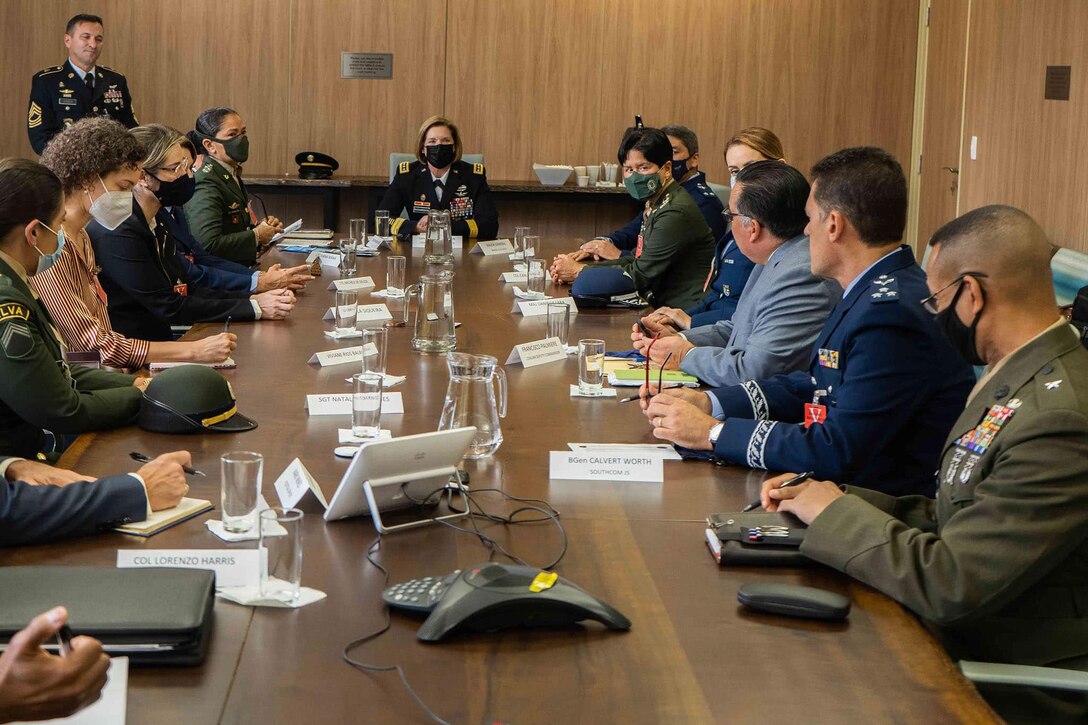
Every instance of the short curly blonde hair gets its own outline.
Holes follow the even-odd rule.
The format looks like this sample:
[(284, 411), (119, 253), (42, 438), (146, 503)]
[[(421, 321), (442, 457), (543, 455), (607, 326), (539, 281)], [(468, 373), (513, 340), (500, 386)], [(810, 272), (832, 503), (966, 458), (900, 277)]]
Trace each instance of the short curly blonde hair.
[(144, 157), (144, 149), (126, 128), (116, 121), (101, 117), (88, 117), (74, 123), (57, 134), (47, 145), (41, 157), (41, 163), (51, 170), (59, 179), (66, 194), (88, 186), (100, 177), (119, 169), (138, 169)]

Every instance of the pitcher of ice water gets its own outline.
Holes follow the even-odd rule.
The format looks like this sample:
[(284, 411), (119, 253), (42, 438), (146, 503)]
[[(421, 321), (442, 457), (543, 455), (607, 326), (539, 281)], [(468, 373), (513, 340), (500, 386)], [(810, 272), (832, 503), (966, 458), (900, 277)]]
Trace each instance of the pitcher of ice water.
[(504, 441), (499, 420), (507, 415), (507, 383), (505, 372), (495, 357), (457, 352), (449, 352), (447, 357), (450, 380), (438, 429), (445, 430), (475, 425), (477, 431), (464, 457), (469, 460), (491, 456)]

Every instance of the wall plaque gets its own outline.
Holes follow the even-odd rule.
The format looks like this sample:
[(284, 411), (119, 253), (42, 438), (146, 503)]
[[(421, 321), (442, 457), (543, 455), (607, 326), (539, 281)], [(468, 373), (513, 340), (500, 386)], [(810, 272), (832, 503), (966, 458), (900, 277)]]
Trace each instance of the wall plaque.
[(1071, 75), (1071, 66), (1047, 66), (1044, 95), (1044, 100), (1063, 100), (1068, 101), (1070, 97)]
[(341, 79), (392, 79), (393, 54), (386, 53), (341, 52)]

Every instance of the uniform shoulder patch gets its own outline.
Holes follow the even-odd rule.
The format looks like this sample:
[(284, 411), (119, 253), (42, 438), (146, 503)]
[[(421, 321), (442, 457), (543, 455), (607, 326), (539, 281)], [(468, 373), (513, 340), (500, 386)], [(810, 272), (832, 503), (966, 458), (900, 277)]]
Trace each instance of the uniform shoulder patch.
[(473, 163), (473, 174), (483, 175), (485, 171), (484, 164), (480, 163)]
[(29, 320), (30, 314), (29, 310), (23, 305), (17, 302), (5, 302), (0, 304), (0, 323), (8, 320), (15, 319), (25, 321)]
[(8, 359), (24, 359), (33, 351), (34, 343), (29, 327), (23, 322), (18, 322), (10, 322), (5, 325), (0, 333), (0, 345)]
[(398, 167), (398, 173), (407, 173), (410, 168), (411, 162), (407, 161), (403, 161), (405, 162), (400, 163)]
[(896, 277), (883, 274), (871, 281), (869, 298), (873, 304), (899, 301), (899, 294)]
[(41, 107), (37, 103), (32, 101), (29, 108), (27, 124), (29, 128), (33, 129), (41, 125), (43, 120)]

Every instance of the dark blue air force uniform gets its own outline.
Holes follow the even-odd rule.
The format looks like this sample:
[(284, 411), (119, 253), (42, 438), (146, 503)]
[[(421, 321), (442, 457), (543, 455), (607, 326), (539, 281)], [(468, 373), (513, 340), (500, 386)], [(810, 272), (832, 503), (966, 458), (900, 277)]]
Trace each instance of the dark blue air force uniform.
[(138, 123), (133, 111), (131, 98), (125, 76), (100, 64), (94, 68), (94, 89), (89, 88), (76, 72), (69, 60), (63, 64), (43, 69), (33, 76), (28, 112), (27, 129), (30, 142), (35, 152), (40, 155), (51, 138), (76, 121), (89, 116), (105, 116), (118, 121), (128, 128), (136, 127)]
[[(876, 264), (860, 278), (832, 312), (814, 346), (808, 370), (714, 390), (726, 421), (713, 450), (721, 459), (776, 471), (814, 471), (815, 477), (875, 489), (893, 495), (918, 494), (932, 496), (935, 491), (934, 474), (946, 435), (961, 412), (975, 380), (972, 368), (948, 345), (932, 316), (919, 303), (929, 294), (923, 270), (916, 264), (911, 249), (905, 245)], [(805, 405), (815, 402), (826, 406), (826, 420), (804, 428)]]

